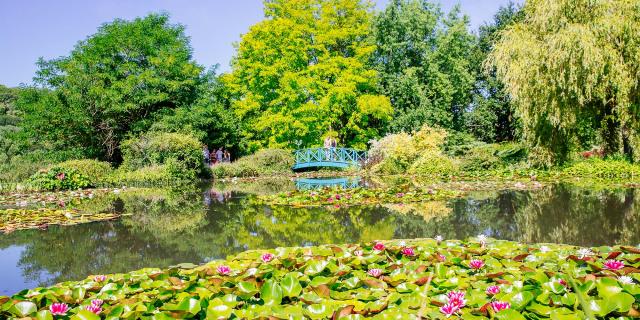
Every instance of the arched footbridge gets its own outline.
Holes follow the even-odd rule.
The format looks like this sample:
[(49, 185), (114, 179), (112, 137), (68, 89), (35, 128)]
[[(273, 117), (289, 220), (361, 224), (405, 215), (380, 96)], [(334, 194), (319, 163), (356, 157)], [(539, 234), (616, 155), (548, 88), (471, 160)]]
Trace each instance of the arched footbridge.
[(312, 169), (325, 167), (344, 168), (355, 166), (361, 166), (366, 161), (367, 157), (366, 151), (361, 151), (349, 148), (309, 148), (294, 151), (295, 165), (291, 168), (295, 171), (307, 169)]

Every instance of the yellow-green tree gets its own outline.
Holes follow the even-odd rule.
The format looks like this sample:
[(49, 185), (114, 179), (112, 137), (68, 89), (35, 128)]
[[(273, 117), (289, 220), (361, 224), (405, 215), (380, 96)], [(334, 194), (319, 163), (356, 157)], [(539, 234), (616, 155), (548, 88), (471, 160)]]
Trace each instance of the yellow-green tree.
[(580, 123), (593, 123), (607, 154), (623, 153), (637, 161), (640, 157), (640, 144), (638, 138), (640, 98), (640, 2), (633, 0), (531, 0), (526, 3), (524, 20), (507, 28), (493, 50), (491, 59), (514, 101), (524, 123), (524, 134), (533, 147), (533, 154), (547, 164), (566, 160), (572, 148)]
[(389, 99), (376, 94), (376, 72), (367, 64), (375, 47), (369, 39), (371, 17), (371, 3), (359, 0), (271, 0), (264, 3), (266, 19), (250, 28), (240, 41), (237, 54), (232, 63), (233, 72), (224, 79), (234, 95), (233, 109), (242, 122), (243, 148), (248, 152), (264, 147), (293, 147), (298, 145), (309, 146), (321, 144), (322, 137), (328, 134), (336, 134), (342, 144), (363, 148), (368, 140), (377, 136), (389, 120), (393, 111)]

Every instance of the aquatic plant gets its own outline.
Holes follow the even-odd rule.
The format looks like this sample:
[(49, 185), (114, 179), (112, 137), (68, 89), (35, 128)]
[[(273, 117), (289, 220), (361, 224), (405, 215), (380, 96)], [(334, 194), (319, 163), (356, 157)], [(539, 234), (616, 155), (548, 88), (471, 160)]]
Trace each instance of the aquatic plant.
[[(579, 247), (545, 244), (549, 251), (542, 252), (538, 244), (524, 244), (487, 238), (484, 247), (476, 237), (466, 241), (424, 239), (367, 243), (360, 245), (332, 245), (247, 251), (223, 261), (215, 261), (199, 266), (185, 264), (167, 269), (145, 269), (129, 273), (108, 275), (105, 280), (90, 276), (86, 280), (66, 282), (50, 287), (22, 291), (11, 297), (0, 297), (0, 318), (26, 318), (49, 319), (54, 310), (74, 319), (164, 319), (175, 318), (198, 319), (240, 318), (306, 318), (317, 319), (346, 317), (383, 319), (401, 314), (432, 319), (461, 317), (465, 319), (586, 319), (590, 313), (599, 318), (631, 318), (640, 316), (640, 248), (626, 246), (590, 248), (592, 255), (583, 260), (576, 255)], [(625, 265), (614, 272), (601, 268), (607, 260), (621, 261)], [(482, 269), (469, 269), (469, 261), (483, 261)], [(415, 255), (409, 256), (402, 253), (405, 248), (413, 248)], [(264, 262), (262, 258), (266, 253), (274, 256), (269, 262)], [(446, 261), (439, 260), (438, 255), (447, 255)], [(354, 251), (362, 251), (362, 255), (353, 255)]]

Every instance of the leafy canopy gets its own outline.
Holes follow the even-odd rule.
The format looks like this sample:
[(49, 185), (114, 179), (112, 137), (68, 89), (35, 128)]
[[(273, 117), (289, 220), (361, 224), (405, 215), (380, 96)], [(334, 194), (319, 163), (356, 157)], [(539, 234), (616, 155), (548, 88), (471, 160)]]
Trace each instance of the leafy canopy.
[(241, 120), (243, 148), (250, 151), (266, 147), (274, 148), (319, 145), (324, 135), (336, 135), (342, 144), (363, 148), (368, 140), (377, 136), (391, 117), (392, 108), (388, 98), (376, 94), (376, 72), (367, 65), (375, 46), (368, 41), (371, 19), (370, 3), (358, 0), (275, 0), (265, 2), (265, 20), (255, 25), (242, 37), (237, 54), (232, 64), (233, 70), (225, 79), (235, 97), (232, 106), (235, 113)]
[[(194, 99), (202, 68), (193, 61), (191, 48), (183, 26), (171, 24), (167, 14), (151, 14), (145, 17), (129, 21), (118, 19), (101, 26), (95, 34), (78, 43), (69, 56), (47, 61), (40, 59), (36, 82), (54, 91), (50, 93), (29, 93), (32, 99), (25, 107), (25, 128), (35, 137), (58, 143), (63, 140), (64, 148), (81, 148), (86, 156), (96, 156), (111, 160), (119, 160), (118, 144), (129, 134), (145, 131), (163, 111), (190, 104)], [(60, 125), (44, 125), (57, 118)]]
[(373, 57), (373, 62), (380, 75), (380, 84), (383, 93), (390, 98), (395, 110), (394, 118), (390, 124), (390, 131), (395, 132), (402, 131), (409, 132), (420, 129), (424, 124), (459, 130), (462, 128), (462, 114), (470, 102), (472, 85), (475, 80), (475, 75), (471, 60), (475, 39), (468, 29), (468, 18), (460, 15), (459, 7), (454, 8), (448, 15), (444, 15), (439, 6), (425, 0), (393, 0), (374, 20), (373, 31), (376, 47)]
[(590, 0), (529, 0), (524, 7), (526, 18), (506, 29), (491, 56), (491, 61), (516, 104), (524, 125), (524, 133), (540, 163), (546, 164), (565, 161), (576, 140), (576, 124), (585, 119), (593, 121), (600, 133), (602, 143), (607, 154), (623, 152), (635, 160), (639, 159), (638, 121), (640, 98), (638, 89), (640, 72), (640, 2), (625, 0), (597, 1)]

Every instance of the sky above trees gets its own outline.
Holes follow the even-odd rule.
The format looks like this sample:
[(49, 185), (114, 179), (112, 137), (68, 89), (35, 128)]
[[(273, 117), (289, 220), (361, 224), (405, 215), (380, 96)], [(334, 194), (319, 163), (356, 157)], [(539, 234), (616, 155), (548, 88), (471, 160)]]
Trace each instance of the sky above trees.
[[(227, 1), (223, 0), (196, 0), (185, 2), (170, 0), (137, 1), (111, 0), (86, 1), (82, 0), (47, 1), (42, 0), (9, 0), (0, 2), (0, 83), (9, 86), (16, 86), (22, 83), (30, 83), (36, 71), (36, 62), (39, 56), (48, 59), (68, 54), (77, 41), (95, 33), (99, 25), (117, 18), (130, 19), (152, 12), (165, 11), (171, 15), (172, 22), (186, 25), (186, 34), (190, 36), (195, 58), (202, 65), (209, 66), (219, 63), (221, 71), (229, 71), (229, 63), (235, 52), (234, 43), (240, 40), (240, 35), (247, 32), (250, 26), (263, 19), (262, 0)], [(469, 16), (471, 25), (474, 30), (485, 21), (490, 20), (500, 6), (506, 4), (509, 0), (438, 0), (446, 11), (457, 3), (461, 4), (463, 12)], [(388, 0), (374, 0), (378, 9), (383, 9)], [(513, 1), (521, 4), (522, 0)]]

